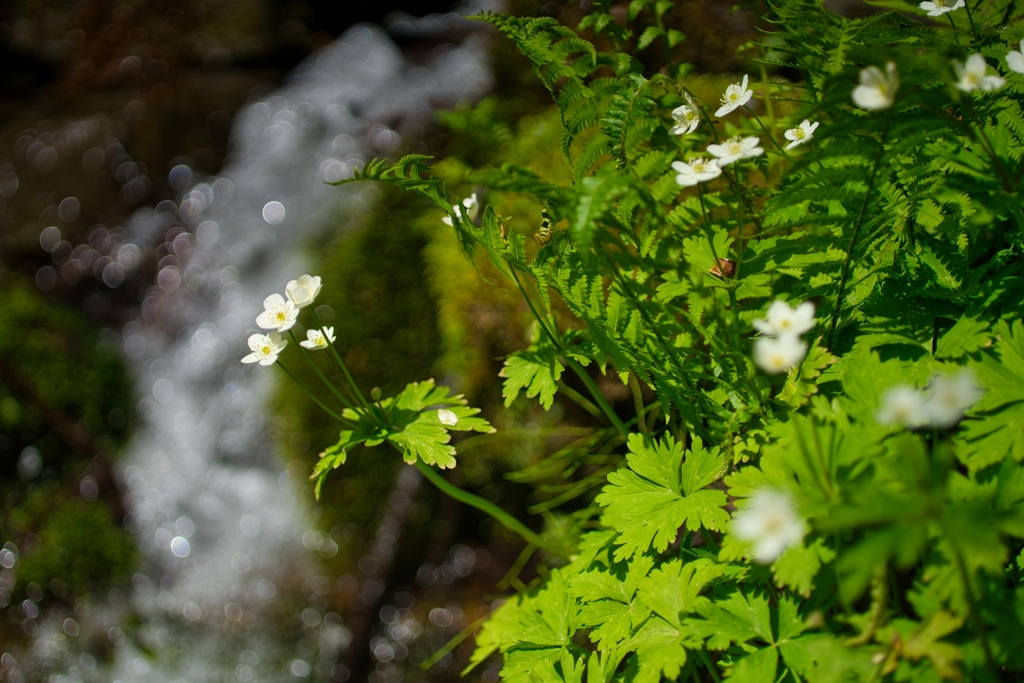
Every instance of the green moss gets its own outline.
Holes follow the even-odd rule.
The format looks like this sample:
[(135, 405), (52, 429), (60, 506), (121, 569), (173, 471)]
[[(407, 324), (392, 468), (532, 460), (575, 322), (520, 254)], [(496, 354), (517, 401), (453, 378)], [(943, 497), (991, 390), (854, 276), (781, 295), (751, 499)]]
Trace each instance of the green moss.
[[(62, 597), (69, 588), (72, 596), (126, 580), (136, 559), (135, 544), (118, 519), (121, 501), (109, 477), (110, 463), (130, 434), (131, 382), (118, 353), (100, 342), (99, 330), (75, 312), (45, 298), (26, 283), (13, 279), (3, 282), (4, 296), (0, 302), (0, 545), (11, 542), (21, 550), (13, 598), (18, 599), (32, 582)], [(95, 482), (97, 495), (85, 499), (80, 492), (81, 479), (88, 474)], [(17, 465), (29, 447), (39, 459), (37, 471)]]
[(53, 483), (33, 490), (25, 503), (12, 512), (8, 525), (22, 530), (34, 530), (33, 538), (23, 547), (18, 576), (19, 584), (35, 583), (49, 588), (55, 579), (63, 582), (71, 592), (81, 594), (110, 583), (125, 585), (137, 557), (134, 541), (128, 532), (118, 525), (109, 506), (102, 501), (87, 501), (69, 494)]

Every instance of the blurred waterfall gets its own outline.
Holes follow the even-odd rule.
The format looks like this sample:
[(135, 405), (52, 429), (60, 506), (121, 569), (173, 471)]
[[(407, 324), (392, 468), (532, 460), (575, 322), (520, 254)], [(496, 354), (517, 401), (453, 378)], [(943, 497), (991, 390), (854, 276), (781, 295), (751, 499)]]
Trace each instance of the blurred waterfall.
[[(279, 91), (244, 108), (232, 126), (233, 151), (223, 173), (214, 178), (195, 178), (185, 164), (170, 172), (180, 197), (138, 212), (127, 227), (128, 239), (163, 241), (167, 253), (142, 307), (143, 320), (127, 324), (121, 336), (136, 378), (142, 424), (121, 471), (130, 512), (127, 521), (148, 559), (127, 595), (115, 589), (106, 604), (84, 606), (78, 616), (93, 638), (112, 642), (114, 667), (106, 672), (90, 655), (71, 663), (65, 650), (47, 650), (62, 627), (58, 618), (42, 623), (35, 649), (53, 681), (159, 682), (345, 680), (351, 675), (339, 655), (351, 638), (339, 616), (318, 611), (315, 598), (329, 590), (328, 578), (316, 576), (315, 553), (337, 553), (337, 546), (310, 529), (297, 495), (305, 477), (283, 473), (264, 409), (275, 369), (239, 364), (264, 297), (308, 269), (301, 249), (311, 236), (357, 218), (380, 193), (369, 184), (335, 188), (322, 182), (341, 179), (373, 157), (409, 147), (434, 109), (481, 97), (490, 87), (484, 36), (454, 14), (429, 24), (461, 38), (459, 44), (444, 43), (408, 63), (383, 31), (357, 26), (302, 64)], [(122, 630), (125, 606), (142, 618), (128, 638)]]

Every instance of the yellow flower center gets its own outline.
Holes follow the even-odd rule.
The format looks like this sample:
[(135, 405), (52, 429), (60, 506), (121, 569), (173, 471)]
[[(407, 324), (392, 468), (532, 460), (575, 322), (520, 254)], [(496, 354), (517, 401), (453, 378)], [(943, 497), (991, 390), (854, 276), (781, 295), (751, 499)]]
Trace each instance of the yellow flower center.
[(272, 351), (272, 347), (268, 345), (264, 345), (261, 349), (261, 353), (264, 355), (271, 355)]
[(783, 522), (778, 516), (772, 515), (766, 519), (764, 526), (764, 531), (765, 535), (770, 535), (775, 534), (781, 531), (783, 527)]

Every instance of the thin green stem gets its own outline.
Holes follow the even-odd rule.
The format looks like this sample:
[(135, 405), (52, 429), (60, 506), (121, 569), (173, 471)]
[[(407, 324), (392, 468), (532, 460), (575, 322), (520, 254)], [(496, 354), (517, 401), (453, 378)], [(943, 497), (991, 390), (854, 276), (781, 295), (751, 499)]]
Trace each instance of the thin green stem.
[[(605, 399), (592, 379), (576, 361), (564, 355), (562, 361), (578, 375), (592, 395), (601, 410), (613, 425), (624, 435), (628, 434), (628, 430)], [(562, 349), (563, 347), (560, 337), (549, 329), (530, 297), (525, 290), (515, 268), (510, 261), (506, 260), (514, 280), (520, 292), (544, 333), (557, 348)]]
[(555, 556), (568, 561), (572, 559), (572, 555), (565, 550), (548, 542), (521, 522), (498, 506), (483, 498), (465, 491), (447, 481), (440, 473), (420, 460), (416, 460), (416, 467), (427, 479), (445, 493), (455, 499), (478, 509), (492, 517), (510, 530), (518, 534), (529, 543)]
[(969, 573), (961, 551), (954, 544), (953, 551), (959, 574), (962, 580), (969, 607), (969, 617), (981, 643), (987, 665), (994, 679), (998, 681), (997, 670), (987, 633), (981, 620), (980, 608), (971, 585)]
[(974, 123), (979, 137), (979, 141), (986, 152), (990, 157), (1003, 185), (1004, 189), (1010, 194), (1014, 193), (1013, 183), (1010, 181), (1002, 162), (990, 140), (984, 131), (983, 126), (976, 115), (973, 105), (973, 100), (968, 93), (964, 98), (970, 118)]
[(490, 613), (483, 616), (472, 623), (442, 647), (431, 655), (429, 658), (420, 665), (421, 670), (426, 671), (443, 658), (456, 647), (471, 635), (491, 617)]
[(637, 417), (637, 425), (641, 433), (646, 434), (648, 432), (646, 423), (643, 418), (644, 414), (644, 407), (641, 388), (638, 380), (634, 372), (630, 370), (628, 380), (634, 401), (634, 405)]
[(975, 41), (979, 41), (981, 39), (976, 25), (973, 18), (973, 13), (969, 2), (965, 2), (965, 8)]
[[(709, 244), (712, 255), (723, 280), (727, 280), (729, 278), (724, 271), (724, 265), (722, 259), (718, 256), (706, 211), (704, 199), (703, 188), (698, 183), (698, 194), (702, 217), (702, 227)], [(730, 306), (733, 316), (738, 316), (738, 303), (734, 287), (730, 285), (727, 289), (730, 302)], [(738, 336), (734, 335), (734, 339), (737, 343), (736, 349), (738, 347)], [(738, 272), (734, 271), (734, 276), (738, 276)]]
[(573, 359), (563, 356), (564, 363), (577, 375), (587, 388), (598, 406), (612, 424), (623, 436), (627, 436), (629, 432), (622, 421), (608, 403), (594, 381), (586, 371)]
[(599, 419), (603, 417), (602, 411), (592, 402), (584, 396), (560, 380), (558, 383), (558, 390), (568, 398), (576, 403), (593, 416)]
[(350, 385), (353, 391), (359, 400), (367, 410), (372, 412), (372, 408), (370, 404), (364, 397), (359, 388), (340, 356), (333, 341), (327, 335), (326, 330), (316, 313), (315, 309), (311, 308), (311, 312), (318, 327), (327, 340), (334, 359)]
[(842, 308), (846, 285), (859, 233), (862, 226), (881, 162), (884, 155), (885, 144), (891, 120), (891, 114), (886, 121), (879, 144), (879, 148), (873, 165), (868, 184), (850, 240), (841, 273), (838, 291), (826, 344), (827, 348), (832, 349), (835, 334)]
[(304, 387), (292, 373), (279, 361), (275, 364), (282, 369), (303, 392), (329, 415), (350, 428), (355, 428), (357, 425), (339, 415), (333, 411)]
[(292, 340), (300, 350), (309, 365), (311, 366), (322, 381), (331, 391), (337, 398), (349, 408), (355, 410), (355, 406), (327, 379), (309, 355), (305, 348), (301, 346), (293, 331), (289, 329), (289, 334)]
[(776, 141), (774, 137), (758, 116), (752, 111), (747, 104), (743, 107), (752, 115), (773, 145), (778, 149), (780, 155), (791, 163), (795, 163), (794, 161), (781, 145)]
[(506, 259), (507, 264), (513, 277), (515, 283), (535, 318), (545, 334), (556, 348), (561, 349), (562, 347), (561, 339), (557, 332), (557, 328), (553, 331), (548, 329), (545, 318), (541, 316), (518, 276), (516, 269), (510, 261)]
[(774, 127), (776, 120), (772, 98), (769, 92), (769, 86), (767, 70), (763, 61), (760, 64), (760, 71), (764, 93), (763, 99), (766, 107), (766, 110)]
[(958, 45), (961, 43), (958, 33), (958, 30), (952, 18), (948, 12), (945, 15), (953, 30), (953, 35), (954, 39)]
[(706, 651), (703, 648), (697, 651), (704, 664), (710, 673), (715, 683), (722, 683), (721, 677), (712, 661), (710, 659)]

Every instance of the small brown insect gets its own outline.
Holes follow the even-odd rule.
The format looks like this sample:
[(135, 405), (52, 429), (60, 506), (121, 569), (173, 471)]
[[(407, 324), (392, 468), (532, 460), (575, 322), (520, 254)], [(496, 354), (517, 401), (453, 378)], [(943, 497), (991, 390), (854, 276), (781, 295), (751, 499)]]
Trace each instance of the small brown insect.
[(735, 261), (727, 258), (720, 258), (718, 261), (718, 266), (714, 266), (708, 270), (710, 273), (717, 276), (722, 277), (724, 271), (724, 277), (729, 277), (734, 274), (736, 267)]
[(542, 221), (541, 225), (536, 234), (535, 239), (540, 246), (545, 246), (550, 243), (553, 237), (553, 227), (551, 221), (545, 217)]

